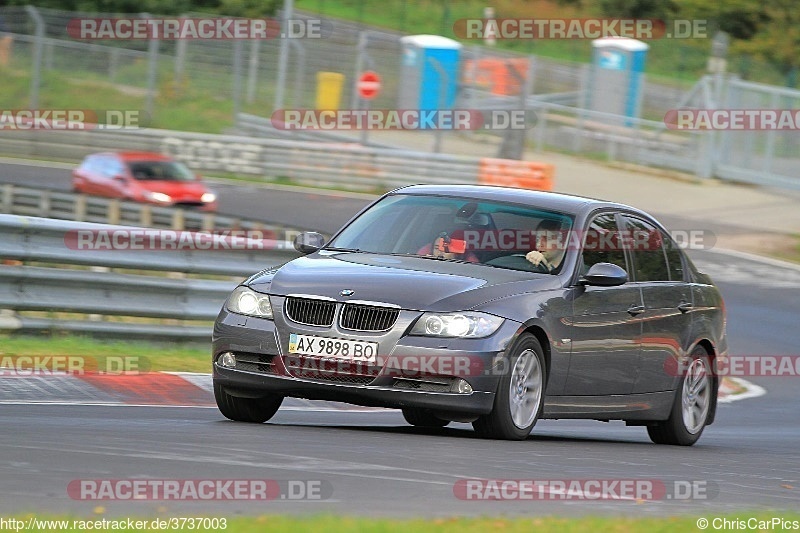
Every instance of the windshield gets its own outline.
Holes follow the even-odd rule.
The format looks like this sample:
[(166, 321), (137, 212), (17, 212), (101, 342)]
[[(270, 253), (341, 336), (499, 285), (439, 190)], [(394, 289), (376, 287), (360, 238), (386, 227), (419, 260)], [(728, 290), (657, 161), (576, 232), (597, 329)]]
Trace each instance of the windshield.
[(173, 161), (137, 161), (129, 163), (131, 173), (136, 180), (143, 181), (194, 181), (195, 177), (194, 173), (182, 163)]
[(565, 253), (564, 238), (572, 228), (573, 218), (564, 214), (538, 208), (505, 203), (453, 197), (410, 195), (387, 196), (360, 216), (328, 244), (327, 249), (351, 250), (372, 253), (408, 255), (438, 259), (461, 261), (517, 270), (554, 274), (560, 271)]

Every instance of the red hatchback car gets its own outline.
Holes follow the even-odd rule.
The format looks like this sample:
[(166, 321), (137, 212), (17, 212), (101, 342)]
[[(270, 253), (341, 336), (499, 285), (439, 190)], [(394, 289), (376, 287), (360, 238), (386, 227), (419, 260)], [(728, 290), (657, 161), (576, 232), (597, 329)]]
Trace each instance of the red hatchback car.
[(195, 174), (184, 164), (167, 155), (149, 152), (107, 152), (88, 155), (73, 173), (72, 187), (75, 192), (129, 200), (165, 206), (196, 207), (203, 211), (217, 211), (217, 195), (208, 189), (199, 176)]

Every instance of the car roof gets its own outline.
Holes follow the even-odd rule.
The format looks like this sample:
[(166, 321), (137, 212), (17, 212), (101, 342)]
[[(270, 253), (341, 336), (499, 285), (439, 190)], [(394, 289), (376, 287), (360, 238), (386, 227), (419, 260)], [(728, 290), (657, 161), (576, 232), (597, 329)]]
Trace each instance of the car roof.
[(91, 154), (93, 156), (113, 156), (117, 157), (123, 161), (173, 161), (174, 159), (170, 156), (162, 153), (142, 151), (118, 151), (114, 152), (107, 152)]
[(623, 204), (574, 195), (534, 190), (500, 186), (482, 185), (414, 185), (395, 189), (392, 193), (404, 194), (427, 195), (458, 196), (480, 200), (488, 200), (515, 203), (540, 207), (544, 207), (551, 210), (578, 215), (604, 207), (618, 209), (622, 209), (646, 215), (640, 210)]

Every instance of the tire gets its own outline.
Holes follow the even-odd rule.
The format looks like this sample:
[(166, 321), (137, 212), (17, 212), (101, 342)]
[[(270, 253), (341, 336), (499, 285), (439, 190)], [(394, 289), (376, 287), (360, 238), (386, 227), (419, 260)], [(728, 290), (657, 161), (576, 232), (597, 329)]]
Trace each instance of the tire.
[(692, 358), (676, 390), (672, 407), (668, 420), (647, 426), (649, 438), (656, 444), (691, 446), (699, 439), (707, 423), (712, 403), (714, 390), (713, 381), (709, 367), (709, 356), (702, 347), (697, 347), (691, 354)]
[(479, 418), (473, 422), (473, 427), (480, 437), (507, 440), (525, 440), (541, 415), (543, 407), (547, 375), (545, 361), (540, 343), (532, 334), (526, 333), (521, 335), (510, 352), (509, 360), (509, 371), (502, 376), (499, 383), (492, 412)]
[(214, 392), (217, 405), (221, 413), (228, 419), (240, 422), (258, 423), (262, 423), (272, 418), (279, 408), (284, 398), (278, 395), (272, 395), (261, 398), (246, 398), (236, 397), (228, 394), (221, 385), (214, 383)]
[(429, 410), (417, 408), (402, 408), (403, 417), (411, 425), (419, 427), (446, 427), (451, 421), (439, 418), (432, 414)]

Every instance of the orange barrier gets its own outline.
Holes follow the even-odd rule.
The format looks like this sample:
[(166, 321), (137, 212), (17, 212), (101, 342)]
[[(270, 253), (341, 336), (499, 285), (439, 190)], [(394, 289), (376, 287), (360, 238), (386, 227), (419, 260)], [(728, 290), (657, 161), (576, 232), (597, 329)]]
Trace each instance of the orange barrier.
[(549, 191), (553, 190), (554, 173), (555, 169), (554, 165), (546, 163), (493, 158), (481, 158), (479, 165), (478, 184), (498, 185), (529, 189)]
[(470, 82), (482, 87), (489, 89), (492, 94), (499, 95), (515, 95), (520, 93), (520, 83), (517, 77), (512, 74), (509, 69), (513, 68), (523, 78), (527, 76), (528, 68), (528, 58), (484, 58), (482, 59), (465, 61), (463, 78), (466, 83)]

